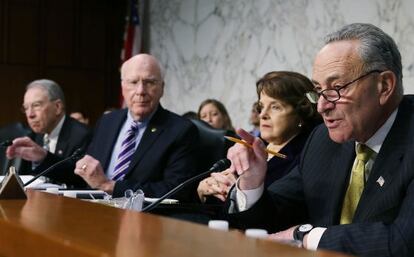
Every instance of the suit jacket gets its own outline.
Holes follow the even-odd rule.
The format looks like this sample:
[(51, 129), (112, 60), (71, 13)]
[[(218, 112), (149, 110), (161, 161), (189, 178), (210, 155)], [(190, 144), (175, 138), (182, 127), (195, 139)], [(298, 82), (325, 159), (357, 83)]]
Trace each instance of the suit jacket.
[[(159, 106), (157, 110), (149, 122), (141, 140), (133, 156), (124, 179), (116, 182), (114, 187), (113, 196), (119, 197), (124, 195), (124, 191), (128, 189), (142, 189), (147, 197), (160, 197), (183, 181), (194, 175), (196, 171), (195, 146), (198, 139), (198, 133), (196, 128), (190, 121), (175, 114)], [(88, 150), (88, 154), (99, 160), (105, 171), (110, 162), (112, 152), (120, 131), (127, 117), (127, 108), (104, 115), (97, 124), (93, 139)], [(184, 199), (185, 192), (177, 198)]]
[[(77, 149), (81, 149), (80, 152), (85, 152), (92, 137), (92, 132), (88, 127), (70, 117), (66, 116), (59, 135), (55, 151), (55, 153), (48, 152), (46, 158), (32, 171), (32, 163), (26, 161), (21, 170), (21, 174), (33, 174), (35, 175), (45, 170), (54, 164), (72, 155)], [(68, 160), (67, 162), (63, 163), (52, 170), (46, 176), (52, 180), (52, 182), (60, 183), (64, 183), (71, 188), (82, 188), (87, 185), (83, 179), (74, 173), (75, 163), (76, 160)], [(32, 138), (40, 145), (43, 145), (43, 134), (33, 134)]]
[[(361, 256), (414, 256), (414, 188), (414, 151), (413, 147), (414, 133), (414, 103), (412, 97), (405, 96), (399, 107), (396, 119), (385, 139), (375, 161), (356, 210), (352, 225), (339, 225), (341, 211), (343, 200), (348, 184), (350, 173), (355, 156), (355, 141), (340, 144), (333, 142), (329, 137), (327, 128), (323, 125), (316, 128), (311, 135), (302, 153), (300, 164), (281, 180), (276, 181), (253, 207), (246, 211), (230, 215), (232, 226), (247, 227), (263, 227), (273, 232), (299, 224), (310, 223), (316, 226), (327, 227), (317, 247), (345, 252)], [(377, 182), (382, 177), (384, 184)]]

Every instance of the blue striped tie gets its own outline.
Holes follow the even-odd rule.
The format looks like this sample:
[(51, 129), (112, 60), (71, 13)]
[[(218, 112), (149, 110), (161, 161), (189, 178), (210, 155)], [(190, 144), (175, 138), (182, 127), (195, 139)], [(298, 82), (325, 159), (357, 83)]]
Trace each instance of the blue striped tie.
[(111, 179), (115, 181), (118, 180), (122, 180), (124, 177), (131, 161), (131, 158), (135, 151), (136, 139), (136, 138), (138, 131), (138, 123), (134, 122), (133, 123), (131, 127), (128, 131), (127, 130), (126, 136), (122, 143), (120, 152), (117, 159), (113, 175)]

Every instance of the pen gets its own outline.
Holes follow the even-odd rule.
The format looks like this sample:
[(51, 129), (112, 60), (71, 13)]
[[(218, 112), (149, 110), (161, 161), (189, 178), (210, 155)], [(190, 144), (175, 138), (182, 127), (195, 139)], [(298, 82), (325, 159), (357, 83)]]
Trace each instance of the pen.
[[(252, 145), (251, 145), (244, 141), (234, 137), (228, 136), (224, 136), (226, 139), (235, 143), (239, 143), (247, 147), (252, 148)], [(268, 149), (265, 149), (266, 152), (272, 155), (276, 156), (280, 158), (286, 159), (287, 157), (286, 155), (276, 152), (273, 151)]]

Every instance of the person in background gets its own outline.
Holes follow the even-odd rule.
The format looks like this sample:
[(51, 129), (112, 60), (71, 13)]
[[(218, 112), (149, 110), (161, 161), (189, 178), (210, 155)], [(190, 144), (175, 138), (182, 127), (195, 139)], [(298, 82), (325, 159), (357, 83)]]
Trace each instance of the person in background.
[[(65, 98), (62, 89), (56, 82), (46, 79), (36, 80), (27, 85), (22, 108), (23, 113), (26, 115), (27, 122), (34, 133), (33, 138), (29, 137), (20, 137), (13, 140), (13, 144), (7, 148), (6, 153), (8, 159), (21, 158), (26, 161), (21, 167), (20, 174), (37, 174), (54, 164), (72, 155), (75, 151), (84, 152), (91, 139), (92, 135), (91, 131), (83, 124), (65, 115)], [(73, 173), (75, 161), (69, 161), (57, 167), (54, 171), (46, 175), (56, 183), (63, 183), (70, 187), (82, 187), (86, 186), (83, 179)]]
[(204, 121), (214, 128), (218, 129), (222, 129), (231, 131), (235, 131), (232, 125), (231, 119), (225, 107), (222, 103), (217, 100), (213, 99), (205, 99), (200, 105), (198, 111), (198, 115), (199, 119)]
[(232, 163), (231, 169), (240, 175), (237, 185), (229, 194), (230, 204), (228, 209), (230, 224), (234, 227), (262, 227), (273, 233), (270, 238), (277, 240), (298, 240), (308, 249), (327, 249), (364, 257), (396, 256), (403, 257), (414, 256), (414, 224), (411, 219), (414, 215), (414, 97), (403, 95), (402, 67), (401, 56), (396, 44), (390, 36), (374, 25), (361, 23), (353, 23), (345, 26), (326, 37), (325, 43), (314, 59), (312, 80), (315, 88), (306, 95), (315, 103), (325, 123), (313, 130), (302, 152), (300, 163), (286, 176), (265, 189), (264, 185), (267, 168), (265, 146), (261, 140), (242, 130), (236, 131), (244, 140), (253, 145), (252, 149), (239, 144), (228, 150), (228, 157)]
[[(115, 197), (124, 196), (124, 192), (128, 189), (136, 190), (141, 188), (147, 197), (160, 197), (179, 184), (195, 174), (197, 170), (197, 163), (194, 150), (198, 141), (198, 132), (195, 126), (188, 120), (163, 108), (160, 103), (164, 90), (164, 79), (161, 67), (157, 59), (149, 54), (137, 54), (122, 64), (121, 71), (121, 82), (122, 94), (125, 100), (127, 108), (113, 111), (103, 115), (96, 125), (94, 136), (85, 157), (78, 161), (74, 172), (79, 175), (93, 188), (105, 191)], [(186, 196), (184, 192), (176, 198), (183, 200)]]
[(260, 114), (258, 110), (259, 110), (259, 104), (260, 103), (256, 102), (252, 105), (251, 114), (250, 112), (249, 122), (253, 127), (253, 129), (248, 133), (251, 133), (253, 136), (258, 137), (260, 136)]
[[(317, 124), (321, 123), (321, 118), (317, 111), (315, 106), (306, 98), (305, 94), (313, 89), (313, 84), (308, 78), (296, 72), (282, 71), (274, 71), (266, 74), (256, 82), (256, 86), (258, 98), (258, 102), (252, 106), (257, 108), (256, 112), (259, 114), (260, 124), (260, 131), (263, 140), (267, 142), (267, 148), (274, 151), (279, 152), (287, 156), (285, 159), (268, 154), (267, 159), (267, 166), (269, 171), (266, 175), (264, 186), (267, 187), (276, 180), (286, 175), (293, 167), (299, 163), (299, 159), (300, 153), (311, 131)], [(211, 176), (200, 182), (197, 190), (200, 201), (204, 203), (209, 196), (213, 196), (223, 201), (226, 199), (228, 191), (232, 187), (236, 180), (237, 175), (229, 170), (217, 173), (212, 173)]]
[(89, 123), (89, 118), (87, 118), (85, 114), (83, 112), (78, 111), (70, 113), (70, 117), (86, 125), (90, 124)]

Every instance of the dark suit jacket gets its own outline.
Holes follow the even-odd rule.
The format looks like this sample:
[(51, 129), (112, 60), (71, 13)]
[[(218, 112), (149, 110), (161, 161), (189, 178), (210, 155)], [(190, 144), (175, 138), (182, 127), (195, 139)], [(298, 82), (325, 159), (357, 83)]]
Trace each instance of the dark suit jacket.
[[(341, 209), (355, 155), (354, 149), (355, 145), (354, 141), (338, 144), (332, 141), (329, 137), (327, 129), (324, 125), (318, 126), (311, 135), (302, 154), (300, 165), (295, 167), (293, 171), (282, 179), (275, 182), (255, 205), (247, 211), (230, 215), (231, 222), (234, 226), (249, 227), (264, 227), (273, 232), (299, 224), (307, 223), (327, 228), (320, 241), (319, 248), (341, 251), (361, 256), (414, 256), (414, 157), (413, 141), (414, 137), (414, 104), (412, 98), (405, 96), (399, 107), (396, 119), (391, 129), (386, 137), (378, 154), (363, 192), (352, 223), (348, 225), (339, 225)], [(385, 182), (382, 186), (377, 181), (381, 175)]]
[[(72, 155), (79, 147), (84, 154), (92, 136), (91, 130), (88, 127), (68, 116), (66, 116), (59, 135), (55, 153), (48, 152), (46, 158), (32, 171), (32, 162), (25, 162), (21, 170), (21, 174), (37, 174), (48, 168), (52, 165)], [(60, 183), (64, 183), (69, 187), (78, 188), (82, 188), (87, 185), (82, 178), (74, 173), (74, 171), (76, 160), (70, 160), (58, 166), (49, 173), (46, 176), (52, 180), (52, 182)], [(31, 137), (40, 145), (43, 145), (43, 134), (35, 134)]]
[[(149, 122), (146, 130), (133, 156), (126, 175), (122, 181), (117, 181), (114, 189), (113, 196), (118, 197), (124, 195), (124, 191), (128, 189), (142, 189), (147, 197), (160, 197), (186, 179), (194, 175), (196, 171), (196, 164), (194, 148), (198, 139), (198, 133), (196, 128), (190, 121), (175, 114), (159, 106), (156, 112)], [(110, 162), (112, 152), (120, 130), (127, 117), (127, 109), (112, 112), (103, 116), (97, 124), (93, 139), (88, 150), (88, 154), (99, 160), (105, 171)], [(177, 197), (183, 199), (183, 194)]]

